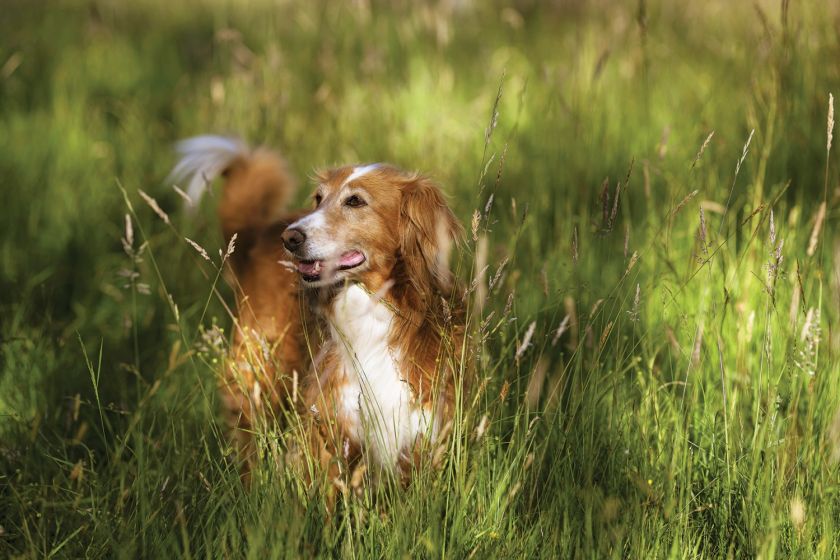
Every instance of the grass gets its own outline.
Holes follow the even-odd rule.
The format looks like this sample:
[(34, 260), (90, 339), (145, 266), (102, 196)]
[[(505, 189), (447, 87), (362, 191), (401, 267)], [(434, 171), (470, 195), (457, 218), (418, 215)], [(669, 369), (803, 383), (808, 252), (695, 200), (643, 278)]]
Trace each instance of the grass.
[[(827, 151), (829, 92), (840, 92), (837, 7), (804, 3), (532, 2), (253, 3), (90, 0), (10, 3), (0, 21), (0, 382), (0, 557), (670, 557), (837, 557), (840, 553), (840, 425), (838, 173), (836, 145)], [(318, 495), (305, 496), (267, 459), (252, 490), (243, 490), (222, 431), (214, 388), (230, 322), (223, 303), (231, 294), (217, 276), (221, 242), (210, 199), (192, 216), (164, 179), (173, 162), (171, 146), (178, 138), (202, 132), (231, 132), (281, 148), (299, 178), (333, 162), (386, 161), (431, 173), (443, 184), (466, 227), (479, 215), (459, 267), (467, 284), (476, 276), (472, 338), (479, 388), (440, 471), (423, 470), (408, 491), (345, 497), (336, 517), (327, 520)], [(166, 224), (140, 196), (140, 189), (155, 199), (172, 223)], [(280, 433), (264, 433), (267, 457), (275, 456)], [(197, 240), (216, 264), (206, 262), (183, 238)], [(124, 245), (126, 213), (135, 239)]]

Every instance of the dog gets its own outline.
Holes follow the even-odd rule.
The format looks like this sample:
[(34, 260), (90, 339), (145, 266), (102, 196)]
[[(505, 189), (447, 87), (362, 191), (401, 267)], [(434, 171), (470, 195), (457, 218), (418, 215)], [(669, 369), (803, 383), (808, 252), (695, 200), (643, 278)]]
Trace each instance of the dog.
[(189, 197), (196, 202), (207, 184), (220, 175), (225, 180), (217, 211), (226, 243), (236, 234), (236, 250), (230, 261), (238, 313), (230, 354), (220, 390), (230, 432), (242, 458), (246, 477), (258, 460), (254, 433), (267, 422), (288, 427), (290, 417), (306, 418), (303, 437), (287, 442), (290, 456), (306, 454), (314, 458), (331, 481), (362, 462), (371, 473), (391, 473), (409, 481), (412, 470), (451, 432), (458, 388), (463, 388), (464, 316), (456, 282), (448, 264), (450, 249), (462, 240), (464, 232), (437, 185), (427, 177), (385, 164), (347, 165), (316, 173), (311, 211), (291, 212), (286, 208), (296, 189), (283, 158), (267, 148), (252, 149), (237, 139), (203, 135), (178, 143), (181, 158), (170, 177), (189, 180)]

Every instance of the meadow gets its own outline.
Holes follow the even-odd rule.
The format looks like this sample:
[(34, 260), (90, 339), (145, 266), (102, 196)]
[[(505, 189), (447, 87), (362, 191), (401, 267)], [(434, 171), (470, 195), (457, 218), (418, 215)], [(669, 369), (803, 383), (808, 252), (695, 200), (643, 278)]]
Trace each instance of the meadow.
[[(606, 0), (389, 2), (154, 0), (6, 0), (0, 24), (0, 557), (409, 558), (840, 558), (840, 239), (837, 229), (840, 170), (830, 94), (840, 95), (840, 5), (831, 2)], [(166, 180), (177, 139), (208, 132), (230, 133), (280, 149), (302, 184), (297, 202), (305, 206), (313, 170), (339, 163), (385, 161), (431, 174), (443, 187), (468, 234), (453, 263), (465, 285), (475, 390), (466, 401), (440, 470), (422, 469), (407, 490), (347, 488), (333, 517), (317, 494), (306, 494), (275, 464), (283, 434), (261, 433), (266, 458), (249, 489), (244, 488), (223, 429), (215, 388), (231, 327), (231, 291), (220, 275), (222, 244), (212, 194), (192, 213)], [(207, 249), (207, 262), (185, 238)]]

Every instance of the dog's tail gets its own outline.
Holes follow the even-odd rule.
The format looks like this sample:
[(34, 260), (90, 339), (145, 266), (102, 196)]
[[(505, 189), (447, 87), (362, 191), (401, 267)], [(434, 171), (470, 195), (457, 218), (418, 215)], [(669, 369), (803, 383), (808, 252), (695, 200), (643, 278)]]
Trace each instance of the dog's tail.
[(175, 146), (180, 158), (170, 175), (169, 180), (175, 183), (184, 182), (190, 206), (195, 206), (211, 182), (220, 175), (226, 180), (218, 208), (219, 217), (226, 242), (236, 233), (240, 242), (247, 243), (254, 240), (260, 232), (282, 218), (288, 201), (297, 187), (288, 173), (286, 163), (279, 154), (265, 148), (252, 149), (244, 142), (236, 138), (210, 135), (202, 135), (183, 140)]

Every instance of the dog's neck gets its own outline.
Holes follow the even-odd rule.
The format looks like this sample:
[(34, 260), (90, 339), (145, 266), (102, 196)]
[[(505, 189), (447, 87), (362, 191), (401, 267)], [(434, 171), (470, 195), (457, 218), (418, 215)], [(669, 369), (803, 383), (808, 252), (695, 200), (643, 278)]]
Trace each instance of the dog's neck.
[(396, 317), (394, 328), (401, 338), (410, 335), (429, 326), (429, 320), (437, 316), (441, 303), (441, 295), (436, 293), (431, 287), (409, 277), (401, 258), (397, 255), (392, 265), (384, 271), (365, 271), (359, 280), (339, 282), (335, 284), (307, 290), (310, 305), (321, 318), (328, 318), (335, 301), (341, 298), (352, 286), (357, 286), (371, 296), (374, 300), (381, 301), (390, 308)]

